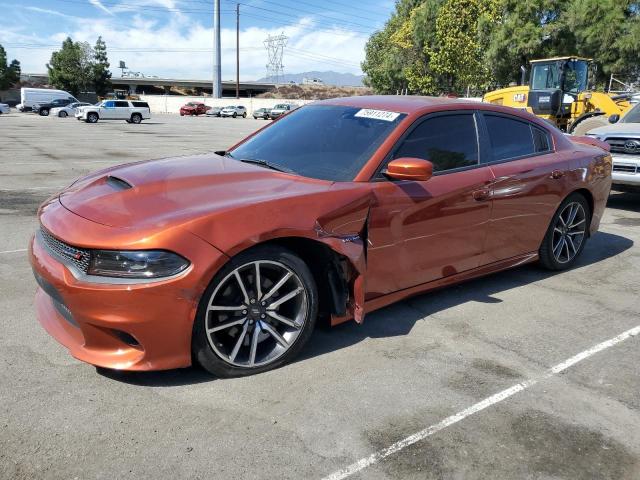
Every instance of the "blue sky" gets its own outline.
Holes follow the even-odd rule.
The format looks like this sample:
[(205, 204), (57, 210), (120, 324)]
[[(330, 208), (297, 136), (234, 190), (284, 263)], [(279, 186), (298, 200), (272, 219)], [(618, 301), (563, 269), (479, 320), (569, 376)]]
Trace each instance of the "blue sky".
[[(105, 39), (114, 76), (119, 76), (118, 61), (123, 59), (130, 69), (149, 75), (180, 78), (210, 78), (212, 69), (212, 22), (213, 0), (0, 0), (0, 10), (4, 25), (0, 29), (0, 42), (7, 50), (9, 58), (20, 60), (24, 73), (44, 73), (51, 54), (67, 36), (94, 44), (99, 34)], [(294, 73), (313, 70), (330, 70), (359, 74), (366, 41), (371, 32), (382, 27), (393, 10), (394, 0), (240, 0), (241, 23), (240, 46), (242, 79), (249, 80), (265, 76), (266, 52), (263, 43), (267, 36), (284, 33), (288, 38), (283, 61), (285, 72)], [(222, 79), (235, 78), (235, 0), (221, 0), (222, 48)]]

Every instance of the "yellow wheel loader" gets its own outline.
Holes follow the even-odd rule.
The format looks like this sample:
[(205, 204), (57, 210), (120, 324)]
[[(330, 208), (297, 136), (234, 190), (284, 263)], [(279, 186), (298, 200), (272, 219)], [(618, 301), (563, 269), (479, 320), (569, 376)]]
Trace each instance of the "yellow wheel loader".
[(483, 101), (490, 103), (524, 109), (552, 123), (565, 132), (581, 135), (594, 128), (608, 124), (610, 118), (613, 123), (631, 107), (630, 100), (631, 94), (614, 95), (590, 90), (588, 86), (592, 60), (580, 57), (557, 57), (531, 61), (531, 70), (529, 85), (524, 85), (526, 69), (522, 67), (522, 85), (495, 90), (484, 95)]

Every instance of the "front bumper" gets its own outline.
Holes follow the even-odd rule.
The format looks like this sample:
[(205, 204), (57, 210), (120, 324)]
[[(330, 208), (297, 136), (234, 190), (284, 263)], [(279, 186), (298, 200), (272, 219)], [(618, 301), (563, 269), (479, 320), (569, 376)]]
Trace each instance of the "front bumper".
[[(160, 370), (191, 366), (191, 333), (200, 297), (216, 270), (226, 261), (226, 257), (216, 249), (188, 232), (181, 235), (182, 251), (178, 252), (192, 262), (189, 268), (177, 276), (152, 283), (119, 284), (113, 283), (95, 283), (77, 275), (76, 271), (52, 252), (38, 232), (29, 245), (29, 257), (38, 286), (35, 298), (37, 318), (46, 331), (70, 351), (73, 357), (96, 366), (125, 370)], [(87, 228), (91, 222), (78, 217), (78, 229)], [(93, 223), (93, 231), (108, 228)], [(68, 211), (65, 215), (76, 216)]]
[(612, 181), (613, 185), (624, 185), (640, 187), (640, 155), (633, 155), (617, 154), (615, 153), (611, 155), (613, 160)]

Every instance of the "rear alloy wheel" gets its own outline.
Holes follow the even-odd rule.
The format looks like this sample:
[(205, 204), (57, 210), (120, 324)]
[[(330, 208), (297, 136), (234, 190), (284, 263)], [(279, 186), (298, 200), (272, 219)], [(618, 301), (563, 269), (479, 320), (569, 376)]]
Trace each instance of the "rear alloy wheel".
[(573, 264), (584, 248), (588, 234), (588, 227), (590, 223), (590, 210), (586, 199), (581, 194), (572, 194), (561, 204), (553, 218), (539, 252), (541, 265), (551, 270), (562, 270), (568, 268)]
[(93, 112), (92, 112), (88, 114), (87, 115), (87, 120), (85, 120), (89, 123), (97, 123), (99, 118), (97, 113)]
[(48, 116), (50, 112), (48, 108), (42, 108), (41, 110), (40, 108), (39, 114), (42, 116)]
[(138, 124), (140, 124), (142, 120), (142, 116), (138, 113), (134, 113), (131, 117), (131, 123)]
[(68, 117), (68, 115), (66, 111), (60, 111), (59, 113), (59, 117), (64, 118)]
[(256, 248), (235, 258), (217, 274), (202, 298), (194, 327), (193, 352), (199, 363), (210, 372), (221, 377), (244, 376), (276, 368), (293, 358), (308, 340), (314, 327), (317, 313), (317, 289), (312, 275), (307, 266), (300, 258), (283, 248), (270, 246)]

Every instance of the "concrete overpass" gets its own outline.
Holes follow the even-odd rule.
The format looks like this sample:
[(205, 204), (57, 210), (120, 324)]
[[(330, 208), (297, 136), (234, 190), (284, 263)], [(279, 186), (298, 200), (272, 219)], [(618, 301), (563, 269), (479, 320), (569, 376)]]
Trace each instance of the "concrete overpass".
[[(156, 89), (161, 89), (167, 92), (173, 87), (195, 90), (196, 95), (211, 94), (212, 88), (212, 84), (211, 80), (176, 79), (153, 77), (142, 77), (126, 76), (124, 77), (113, 77), (111, 80), (114, 89), (121, 90), (127, 90), (130, 94), (158, 93)], [(240, 97), (252, 97), (275, 89), (276, 84), (272, 83), (254, 82), (240, 82)], [(48, 84), (48, 74), (30, 74), (26, 73), (21, 75), (21, 80), (30, 82)], [(236, 84), (234, 80), (222, 81), (222, 93), (223, 97), (235, 97), (236, 88)]]

